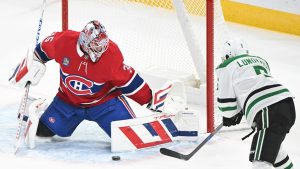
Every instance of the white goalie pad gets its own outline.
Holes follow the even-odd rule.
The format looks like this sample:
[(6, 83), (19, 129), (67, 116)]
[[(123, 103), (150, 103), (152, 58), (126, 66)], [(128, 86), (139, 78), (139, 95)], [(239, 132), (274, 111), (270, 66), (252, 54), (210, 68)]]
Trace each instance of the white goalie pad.
[(193, 141), (198, 140), (198, 136), (199, 122), (198, 117), (196, 112), (190, 111), (181, 111), (175, 114), (167, 113), (161, 113), (155, 114), (151, 116), (132, 119), (126, 120), (116, 121), (112, 122), (111, 127), (111, 152), (120, 152), (136, 150), (153, 147), (159, 145), (175, 141), (176, 140), (188, 140)]
[(39, 119), (42, 114), (46, 109), (48, 105), (48, 104), (45, 99), (40, 98), (36, 99), (32, 98), (29, 98), (28, 111), (28, 123), (26, 127), (26, 130), (24, 134), (25, 138), (25, 144), (26, 144), (28, 148), (32, 149), (35, 148), (35, 141), (37, 129), (38, 127)]

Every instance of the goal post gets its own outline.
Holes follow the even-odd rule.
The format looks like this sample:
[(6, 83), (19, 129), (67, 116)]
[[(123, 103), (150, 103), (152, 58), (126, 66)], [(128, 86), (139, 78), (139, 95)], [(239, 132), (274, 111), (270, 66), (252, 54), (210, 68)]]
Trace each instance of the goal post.
[[(160, 83), (166, 80), (171, 80), (175, 78), (183, 81), (186, 86), (188, 92), (191, 96), (188, 100), (191, 104), (204, 106), (204, 109), (199, 109), (204, 116), (200, 119), (202, 125), (202, 129), (206, 132), (212, 132), (217, 124), (215, 89), (214, 66), (216, 61), (215, 57), (215, 53), (219, 51), (219, 47), (228, 31), (224, 21), (220, 0), (99, 0), (90, 5), (91, 1), (75, 1), (62, 0), (62, 30), (72, 29), (79, 30), (89, 21), (95, 19), (99, 19), (105, 26), (111, 39), (115, 41), (119, 46), (125, 58), (125, 62), (137, 69), (144, 76), (152, 80), (154, 76)], [(73, 13), (81, 13), (80, 19)], [(150, 87), (157, 84), (155, 83), (150, 83)]]
[(214, 0), (206, 0), (206, 15), (207, 13), (206, 20), (206, 69), (207, 83), (206, 87), (206, 91), (207, 95), (206, 94), (207, 120), (207, 132), (213, 132), (214, 128), (214, 95), (214, 89), (215, 91), (214, 84)]
[(61, 1), (62, 7), (62, 30), (64, 31), (68, 29), (68, 0), (61, 0), (62, 2)]

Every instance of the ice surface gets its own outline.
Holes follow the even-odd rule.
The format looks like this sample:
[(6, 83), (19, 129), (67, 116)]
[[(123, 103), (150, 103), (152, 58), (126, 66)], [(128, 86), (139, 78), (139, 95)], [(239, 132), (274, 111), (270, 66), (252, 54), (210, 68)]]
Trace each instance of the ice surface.
[[(36, 149), (30, 150), (22, 146), (17, 156), (13, 155), (16, 128), (17, 124), (16, 119), (16, 113), (24, 90), (14, 88), (7, 83), (8, 75), (11, 70), (24, 54), (29, 43), (34, 42), (40, 11), (40, 1), (30, 0), (22, 1), (18, 0), (0, 1), (1, 39), (1, 44), (0, 51), (2, 60), (0, 63), (1, 76), (0, 81), (0, 156), (1, 166), (17, 169), (25, 168), (44, 169), (72, 169), (91, 169), (96, 168), (109, 169), (120, 168), (124, 169), (139, 168), (145, 169), (149, 168), (192, 169), (200, 168), (205, 169), (250, 169), (251, 165), (248, 161), (248, 153), (250, 148), (251, 138), (241, 142), (241, 137), (248, 134), (249, 130), (222, 132), (216, 136), (209, 142), (192, 158), (188, 161), (182, 161), (159, 154), (159, 147), (135, 152), (121, 153), (111, 153), (109, 139), (99, 128), (96, 124), (89, 122), (84, 122), (78, 127), (73, 136), (66, 138), (60, 138), (56, 137), (52, 140), (38, 140)], [(299, 75), (300, 71), (299, 65), (300, 61), (300, 37), (234, 24), (230, 24), (230, 28), (236, 34), (242, 37), (248, 44), (251, 54), (265, 57), (269, 62), (272, 74), (284, 85), (290, 89), (296, 97), (295, 102), (297, 111), (300, 111), (300, 102), (298, 96), (300, 96), (300, 91), (299, 87), (300, 81)], [(30, 89), (31, 94), (47, 98), (51, 101), (52, 97), (56, 94), (59, 76), (57, 64), (50, 62), (47, 66), (47, 71), (46, 76), (39, 85)], [(300, 150), (299, 146), (300, 138), (300, 123), (297, 119), (295, 125), (287, 136), (284, 145), (294, 163), (295, 168), (300, 168)], [(186, 153), (190, 152), (199, 143), (183, 142), (176, 142), (163, 146), (170, 148)], [(41, 37), (43, 37), (55, 30), (60, 30), (60, 26), (53, 26), (45, 21), (45, 27), (43, 24)], [(121, 157), (121, 161), (112, 161), (110, 157), (117, 154)], [(54, 5), (57, 5), (58, 1), (50, 1), (48, 10), (52, 10)], [(52, 15), (60, 17), (56, 12)], [(206, 134), (201, 137), (205, 138)]]

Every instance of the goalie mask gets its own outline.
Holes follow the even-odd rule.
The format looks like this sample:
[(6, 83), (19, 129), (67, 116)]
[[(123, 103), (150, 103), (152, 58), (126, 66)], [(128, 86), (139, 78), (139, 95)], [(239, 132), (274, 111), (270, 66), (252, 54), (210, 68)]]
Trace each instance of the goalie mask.
[(80, 33), (79, 38), (79, 44), (81, 48), (90, 58), (92, 62), (97, 62), (100, 58), (102, 54), (106, 51), (108, 47), (109, 39), (106, 33), (105, 27), (98, 21), (96, 20), (89, 22)]
[(224, 47), (222, 58), (221, 57), (222, 61), (223, 62), (228, 59), (232, 57), (241, 55), (250, 53), (248, 51), (247, 45), (242, 41), (242, 40), (238, 38), (233, 38), (235, 39), (230, 39), (225, 42)]

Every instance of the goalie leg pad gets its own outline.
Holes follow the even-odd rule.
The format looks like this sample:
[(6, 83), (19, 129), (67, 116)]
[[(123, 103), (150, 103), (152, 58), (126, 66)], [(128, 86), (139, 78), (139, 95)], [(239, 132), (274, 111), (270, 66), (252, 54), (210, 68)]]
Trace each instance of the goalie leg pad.
[(151, 147), (170, 142), (172, 142), (172, 135), (174, 132), (177, 133), (177, 129), (169, 131), (163, 122), (163, 120), (168, 120), (175, 115), (171, 115), (163, 114), (159, 113), (151, 116), (131, 119), (125, 120), (113, 121), (111, 124), (111, 152), (120, 152), (136, 150)]
[(198, 140), (199, 136), (198, 133), (200, 124), (199, 123), (199, 115), (196, 111), (192, 110), (179, 111), (175, 119), (175, 122), (177, 126), (178, 130), (178, 137), (176, 137), (177, 140), (181, 140), (194, 141)]
[(35, 138), (39, 121), (39, 119), (43, 111), (46, 109), (47, 105), (45, 99), (36, 99), (29, 105), (28, 112), (29, 119), (28, 123), (26, 127), (25, 134), (25, 144), (31, 149), (35, 147)]
[[(194, 114), (190, 112), (184, 112), (188, 114), (179, 114), (160, 113), (145, 117), (141, 117), (127, 120), (113, 121), (111, 125), (112, 131), (111, 139), (112, 144), (111, 148), (112, 152), (120, 152), (136, 150), (153, 147), (159, 145), (174, 141), (175, 140), (186, 140), (193, 141), (198, 139), (198, 135), (197, 124), (193, 122), (199, 118), (195, 118)], [(182, 121), (178, 119), (183, 118)]]

